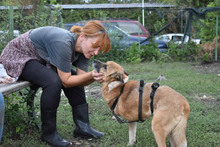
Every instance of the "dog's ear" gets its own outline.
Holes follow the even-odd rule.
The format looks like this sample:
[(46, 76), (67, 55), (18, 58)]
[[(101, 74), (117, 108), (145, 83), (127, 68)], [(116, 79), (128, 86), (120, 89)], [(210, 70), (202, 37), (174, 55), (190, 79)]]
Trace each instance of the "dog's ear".
[(118, 81), (120, 81), (124, 83), (123, 76), (123, 74), (115, 72), (109, 75), (114, 78)]
[(128, 76), (129, 75), (124, 69), (124, 74)]
[(107, 69), (107, 64), (104, 64), (103, 66), (106, 71)]

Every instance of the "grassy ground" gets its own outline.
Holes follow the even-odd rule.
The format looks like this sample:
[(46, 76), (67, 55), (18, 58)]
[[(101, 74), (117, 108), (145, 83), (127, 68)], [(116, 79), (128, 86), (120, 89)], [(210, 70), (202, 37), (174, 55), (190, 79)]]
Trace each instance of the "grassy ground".
[[(189, 147), (215, 147), (220, 146), (220, 76), (215, 72), (208, 73), (206, 68), (204, 68), (197, 70), (195, 63), (167, 63), (163, 64), (151, 63), (143, 63), (139, 64), (121, 64), (129, 74), (130, 80), (138, 80), (142, 79), (146, 82), (154, 82), (161, 73), (168, 79), (165, 81), (161, 81), (159, 85), (168, 85), (185, 96), (190, 104), (191, 111), (186, 132)], [(128, 124), (120, 124), (115, 120), (111, 119), (112, 115), (106, 104), (103, 100), (100, 93), (100, 84), (95, 83), (88, 87), (87, 88), (87, 100), (89, 104), (90, 116), (90, 121), (93, 128), (105, 133), (104, 137), (99, 140), (84, 140), (73, 138), (73, 130), (74, 126), (72, 118), (71, 109), (66, 98), (62, 98), (58, 112), (58, 131), (62, 137), (74, 143), (72, 146), (83, 147), (108, 147), (112, 146), (117, 147), (123, 147), (127, 145), (128, 141)], [(28, 147), (32, 146), (37, 147), (48, 147), (44, 142), (40, 141), (40, 133), (36, 127), (28, 127), (25, 123), (27, 129), (17, 130), (18, 134), (7, 124), (10, 124), (6, 118), (1, 147), (2, 146), (7, 147), (13, 146), (24, 147)], [(151, 118), (143, 123), (138, 123), (137, 132), (137, 142), (134, 147), (157, 147), (151, 128)], [(39, 96), (36, 104), (39, 106)], [(166, 146), (170, 146), (168, 140)], [(22, 126), (22, 123), (18, 124)]]

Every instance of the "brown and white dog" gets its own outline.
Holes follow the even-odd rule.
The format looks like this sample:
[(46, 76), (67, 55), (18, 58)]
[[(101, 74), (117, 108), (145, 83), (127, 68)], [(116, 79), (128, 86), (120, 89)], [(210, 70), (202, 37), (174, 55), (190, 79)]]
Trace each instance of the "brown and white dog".
[[(159, 86), (155, 93), (154, 97), (153, 106), (153, 115), (150, 107), (151, 100), (150, 95), (152, 88), (151, 87), (152, 83), (145, 84), (143, 89), (142, 108), (142, 119), (144, 120), (152, 116), (152, 130), (154, 134), (157, 143), (159, 147), (166, 147), (166, 138), (168, 135), (170, 143), (172, 147), (186, 147), (187, 145), (185, 130), (187, 126), (187, 122), (189, 115), (190, 111), (190, 107), (185, 97), (171, 88), (167, 86)], [(136, 127), (137, 123), (132, 121), (138, 120), (139, 90), (140, 81), (128, 81), (128, 77), (126, 73), (122, 67), (118, 64), (112, 61), (109, 61), (103, 64), (101, 61), (95, 60), (93, 64), (94, 69), (99, 72), (101, 72), (105, 75), (104, 81), (102, 84), (102, 94), (107, 104), (111, 108), (116, 98), (120, 96), (116, 105), (114, 109), (115, 115), (120, 116), (129, 121), (129, 141), (128, 145), (133, 145), (136, 141)], [(123, 85), (124, 87), (123, 93), (120, 95), (120, 92)]]

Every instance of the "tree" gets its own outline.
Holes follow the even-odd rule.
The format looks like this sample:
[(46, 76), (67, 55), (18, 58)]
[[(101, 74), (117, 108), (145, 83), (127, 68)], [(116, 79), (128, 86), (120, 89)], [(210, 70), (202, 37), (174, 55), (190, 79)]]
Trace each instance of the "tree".
[[(204, 41), (212, 41), (215, 36), (216, 32), (216, 17), (218, 16), (219, 20), (220, 18), (220, 11), (215, 11), (207, 13), (204, 20), (200, 20), (206, 25), (202, 27), (201, 28), (201, 37), (202, 37)], [(220, 0), (216, 0), (216, 3), (214, 2), (209, 3), (207, 6), (208, 7), (216, 7), (220, 6)], [(218, 26), (220, 26), (220, 21), (218, 21)], [(220, 27), (218, 27), (218, 32), (220, 32)]]

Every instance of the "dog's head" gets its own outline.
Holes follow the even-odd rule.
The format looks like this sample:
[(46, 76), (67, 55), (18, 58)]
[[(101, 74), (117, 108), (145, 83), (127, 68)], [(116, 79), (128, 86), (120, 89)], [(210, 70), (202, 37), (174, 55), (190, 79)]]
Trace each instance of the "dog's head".
[(109, 62), (104, 63), (98, 60), (94, 60), (93, 64), (92, 64), (94, 69), (98, 72), (99, 72), (103, 73), (105, 77), (104, 80), (105, 82), (110, 81), (120, 81), (124, 83), (128, 81), (128, 73), (126, 72), (125, 71), (120, 65), (112, 61), (107, 61)]

